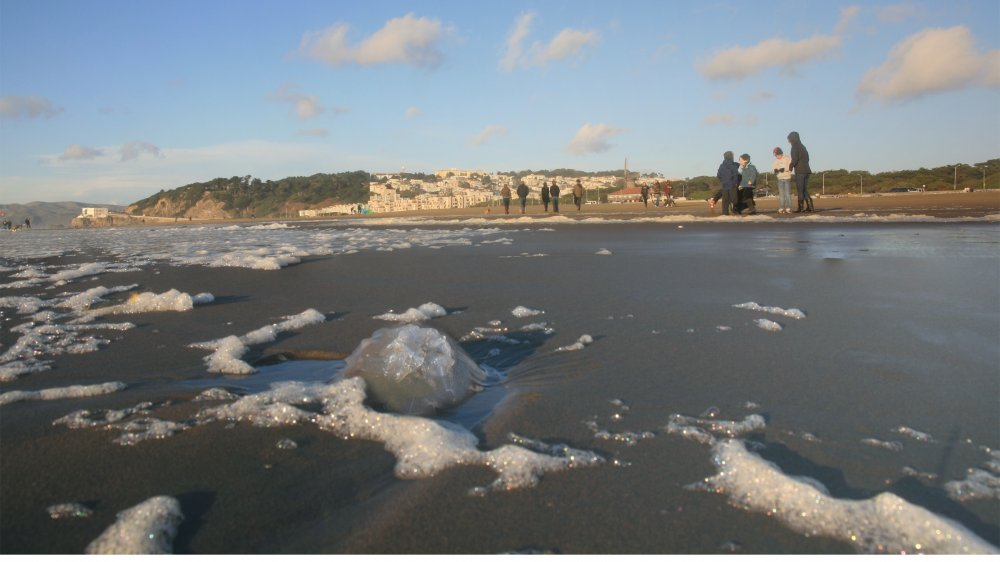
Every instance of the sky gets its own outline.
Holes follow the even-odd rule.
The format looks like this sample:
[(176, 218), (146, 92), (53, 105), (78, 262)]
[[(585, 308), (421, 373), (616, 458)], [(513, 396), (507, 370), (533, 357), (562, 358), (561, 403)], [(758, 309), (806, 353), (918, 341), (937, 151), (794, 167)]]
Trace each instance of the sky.
[(768, 168), (774, 146), (788, 151), (787, 133), (799, 131), (814, 170), (888, 171), (961, 164), (971, 166), (1000, 154), (1000, 0), (852, 2), (805, 0), (760, 2), (647, 0), (426, 1), (270, 0), (0, 0), (0, 204), (58, 200), (127, 205), (160, 191), (216, 178), (249, 175), (266, 180), (355, 170), (425, 172), (449, 168), (501, 171), (567, 168), (589, 171), (628, 169), (678, 178), (715, 174), (725, 150), (749, 154), (760, 169)]

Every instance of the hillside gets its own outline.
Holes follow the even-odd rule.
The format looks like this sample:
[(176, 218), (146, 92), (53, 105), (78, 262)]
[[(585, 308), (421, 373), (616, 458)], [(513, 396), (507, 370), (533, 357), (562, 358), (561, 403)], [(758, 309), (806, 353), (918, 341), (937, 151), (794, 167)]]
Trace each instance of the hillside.
[(291, 177), (276, 181), (270, 180), (264, 181), (250, 176), (225, 178), (217, 178), (208, 182), (194, 183), (168, 191), (163, 191), (130, 205), (127, 210), (130, 214), (163, 217), (190, 217), (208, 219), (275, 216), (297, 214), (297, 210), (322, 207), (333, 204), (348, 204), (368, 202), (370, 174), (362, 171), (331, 174), (321, 173), (306, 177)]
[(114, 211), (121, 211), (125, 207), (105, 204), (73, 202), (31, 202), (26, 204), (0, 204), (0, 209), (5, 215), (2, 220), (10, 220), (16, 224), (23, 223), (25, 218), (29, 218), (33, 228), (68, 228), (73, 218), (79, 215), (83, 207), (105, 207)]

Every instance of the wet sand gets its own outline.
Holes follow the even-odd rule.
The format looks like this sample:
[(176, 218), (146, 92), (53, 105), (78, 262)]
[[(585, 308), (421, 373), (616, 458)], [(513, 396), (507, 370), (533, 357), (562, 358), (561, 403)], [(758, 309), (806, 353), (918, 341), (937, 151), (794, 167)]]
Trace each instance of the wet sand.
[[(994, 501), (953, 502), (937, 486), (900, 473), (905, 464), (936, 473), (941, 481), (957, 479), (982, 462), (975, 445), (1000, 448), (997, 378), (1000, 302), (995, 225), (814, 225), (784, 221), (779, 225), (685, 225), (626, 224), (502, 230), (511, 243), (310, 258), (280, 271), (166, 266), (81, 281), (73, 288), (138, 283), (143, 291), (211, 292), (216, 302), (182, 313), (147, 313), (119, 319), (138, 324), (96, 353), (58, 356), (54, 369), (4, 384), (2, 390), (26, 390), (121, 380), (130, 386), (123, 392), (92, 398), (16, 403), (0, 407), (0, 553), (78, 553), (114, 521), (115, 513), (158, 494), (178, 497), (186, 518), (173, 547), (181, 553), (851, 553), (847, 542), (799, 535), (765, 515), (732, 508), (725, 496), (683, 489), (715, 472), (706, 446), (663, 434), (633, 446), (598, 440), (583, 422), (592, 419), (618, 430), (659, 430), (672, 412), (693, 415), (715, 406), (727, 420), (745, 416), (748, 402), (759, 403), (770, 425), (758, 438), (768, 446), (766, 456), (787, 471), (820, 479), (836, 497), (862, 499), (887, 490), (959, 522), (995, 545), (1000, 543), (1000, 504)], [(327, 321), (252, 348), (249, 361), (288, 349), (348, 352), (385, 323), (372, 316), (435, 302), (452, 313), (427, 323), (457, 338), (496, 319), (517, 327), (509, 312), (518, 304), (541, 309), (556, 332), (514, 362), (504, 400), (476, 433), (485, 449), (504, 444), (509, 432), (598, 452), (621, 463), (545, 475), (538, 487), (472, 498), (467, 491), (494, 478), (484, 467), (455, 467), (426, 480), (399, 480), (391, 473), (395, 460), (378, 443), (338, 439), (310, 425), (266, 429), (217, 423), (130, 447), (114, 445), (112, 432), (54, 427), (51, 421), (77, 409), (123, 408), (144, 401), (175, 401), (155, 414), (164, 419), (187, 419), (201, 407), (190, 401), (203, 379), (239, 387), (242, 379), (206, 374), (200, 351), (187, 344), (248, 331), (311, 307), (327, 315)], [(930, 432), (939, 442), (895, 455), (858, 445), (859, 436), (891, 437), (890, 428), (906, 423)], [(754, 315), (731, 306), (748, 301), (805, 309), (809, 317), (776, 334), (753, 327)], [(53, 522), (44, 508), (67, 501), (85, 502), (96, 510), (91, 518)], [(880, 212), (929, 213), (926, 196), (908, 207), (905, 198), (878, 197)], [(554, 352), (583, 334), (593, 334), (596, 342), (578, 353)], [(625, 421), (609, 422), (613, 398), (631, 406)], [(989, 193), (973, 216), (994, 214), (997, 194)], [(291, 452), (274, 447), (279, 438), (293, 438), (300, 446)], [(796, 437), (806, 430), (823, 438), (817, 443)], [(842, 202), (843, 213), (865, 211)], [(4, 345), (14, 337), (5, 321)]]

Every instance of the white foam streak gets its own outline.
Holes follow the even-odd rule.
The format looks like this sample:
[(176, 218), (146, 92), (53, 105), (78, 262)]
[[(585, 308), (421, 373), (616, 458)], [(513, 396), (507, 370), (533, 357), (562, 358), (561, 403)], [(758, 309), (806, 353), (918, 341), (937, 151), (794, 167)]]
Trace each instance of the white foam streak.
[(833, 498), (812, 483), (788, 476), (773, 464), (748, 451), (742, 441), (729, 439), (717, 442), (713, 447), (713, 461), (719, 469), (718, 474), (706, 479), (706, 487), (729, 497), (731, 502), (741, 508), (770, 515), (790, 528), (807, 536), (822, 536), (845, 541), (861, 553), (896, 553), (987, 554), (998, 553), (997, 549), (957, 523), (907, 502), (892, 493), (886, 492), (867, 500), (850, 500)]
[(173, 542), (180, 524), (184, 519), (179, 500), (169, 496), (158, 496), (149, 499), (133, 507), (118, 513), (117, 521), (86, 547), (85, 553), (102, 555), (113, 554), (170, 554), (173, 550)]
[(445, 308), (433, 302), (428, 302), (416, 308), (411, 308), (403, 313), (394, 313), (391, 311), (374, 317), (374, 319), (396, 322), (409, 323), (417, 323), (429, 320), (433, 318), (446, 316), (447, 312)]
[(110, 382), (101, 384), (87, 385), (74, 385), (66, 387), (52, 388), (35, 391), (11, 391), (0, 394), (0, 406), (22, 401), (35, 400), (53, 400), (71, 398), (87, 397), (114, 393), (125, 389), (126, 385), (121, 382)]
[(159, 294), (148, 292), (133, 294), (125, 303), (90, 311), (89, 316), (94, 317), (112, 314), (134, 314), (148, 312), (174, 311), (179, 312), (192, 310), (197, 300), (198, 305), (214, 301), (212, 294), (204, 293), (197, 295), (197, 299), (187, 293), (181, 292), (176, 289), (171, 289), (163, 293)]
[(807, 317), (804, 312), (797, 308), (785, 309), (774, 306), (763, 306), (753, 301), (734, 305), (732, 307), (743, 309), (777, 315), (795, 319), (803, 319)]
[(209, 372), (243, 375), (254, 373), (256, 369), (241, 359), (249, 350), (248, 346), (271, 342), (275, 340), (280, 333), (300, 329), (307, 326), (325, 321), (325, 315), (313, 309), (308, 309), (302, 313), (286, 317), (284, 321), (254, 330), (242, 336), (231, 335), (217, 340), (190, 344), (189, 347), (200, 349), (208, 349), (214, 352), (204, 359)]
[(575, 343), (566, 346), (562, 346), (556, 349), (557, 352), (578, 351), (583, 349), (587, 346), (593, 343), (593, 337), (587, 334), (583, 334)]

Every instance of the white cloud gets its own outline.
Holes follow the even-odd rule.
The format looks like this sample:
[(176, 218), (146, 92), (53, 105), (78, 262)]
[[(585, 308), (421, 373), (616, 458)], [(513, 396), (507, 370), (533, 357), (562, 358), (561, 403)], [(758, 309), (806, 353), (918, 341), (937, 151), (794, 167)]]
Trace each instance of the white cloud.
[(573, 57), (580, 56), (584, 47), (596, 45), (600, 39), (600, 35), (594, 31), (581, 31), (567, 28), (559, 32), (546, 48), (544, 48), (540, 56), (540, 61), (545, 62), (555, 61)]
[(878, 11), (878, 17), (880, 21), (892, 23), (899, 23), (909, 18), (917, 16), (920, 11), (917, 7), (909, 3), (900, 4), (885, 6)]
[(305, 120), (316, 116), (324, 112), (325, 108), (320, 104), (315, 96), (309, 95), (294, 91), (293, 85), (284, 85), (268, 96), (270, 100), (290, 104), (293, 112), (299, 120)]
[(416, 17), (411, 13), (403, 17), (389, 20), (382, 28), (354, 46), (350, 45), (347, 36), (349, 29), (348, 24), (338, 24), (321, 31), (305, 33), (300, 43), (299, 53), (309, 58), (333, 65), (353, 64), (370, 65), (398, 63), (431, 68), (438, 66), (444, 58), (437, 45), (446, 32), (440, 20)]
[(324, 128), (313, 128), (311, 129), (303, 129), (297, 132), (299, 135), (308, 137), (325, 138), (329, 136), (329, 130)]
[(778, 68), (784, 72), (795, 73), (798, 68), (810, 62), (824, 58), (841, 45), (842, 39), (838, 36), (817, 35), (795, 42), (791, 42), (778, 38), (770, 38), (750, 47), (734, 47), (718, 52), (707, 62), (701, 65), (699, 69), (702, 75), (710, 79), (741, 79), (758, 73), (768, 68)]
[(703, 118), (703, 122), (708, 125), (735, 126), (752, 126), (757, 124), (757, 117), (750, 115), (742, 117), (727, 113), (721, 113), (719, 114), (711, 114), (707, 115)]
[(137, 159), (142, 153), (146, 153), (156, 157), (161, 157), (160, 149), (156, 146), (150, 143), (143, 141), (132, 141), (122, 146), (120, 151), (121, 155), (121, 161), (125, 161)]
[(530, 33), (533, 21), (536, 16), (533, 12), (520, 14), (508, 35), (506, 42), (506, 48), (505, 53), (500, 62), (502, 68), (508, 72), (514, 70), (521, 62), (524, 56), (524, 51), (523, 42)]
[(83, 160), (92, 160), (105, 154), (102, 151), (94, 148), (83, 146), (78, 144), (74, 144), (67, 147), (63, 153), (57, 157), (60, 161)]
[(49, 99), (39, 96), (2, 96), (0, 99), (0, 117), (13, 118), (50, 118), (64, 111), (63, 108), (55, 107)]
[(885, 102), (900, 102), (918, 98), (925, 95), (980, 86), (1000, 87), (1000, 50), (981, 52), (977, 51), (971, 31), (964, 25), (945, 29), (937, 28), (923, 30), (907, 38), (892, 48), (884, 64), (866, 71), (857, 89), (858, 100), (863, 102), (871, 98)]
[(567, 146), (567, 150), (574, 155), (580, 155), (588, 153), (593, 153), (606, 152), (612, 147), (608, 142), (609, 139), (621, 133), (624, 130), (603, 124), (599, 124), (593, 125), (587, 122), (579, 129), (574, 137)]
[(408, 107), (405, 112), (406, 119), (411, 119), (422, 116), (423, 112), (418, 108), (414, 106)]
[(530, 49), (526, 50), (524, 44), (530, 34), (536, 14), (529, 12), (519, 16), (508, 34), (505, 44), (505, 51), (500, 61), (501, 68), (509, 72), (519, 67), (541, 66), (550, 62), (583, 56), (585, 47), (597, 45), (600, 41), (600, 34), (595, 31), (585, 31), (569, 28), (562, 29), (548, 44), (537, 41), (533, 43)]
[(852, 5), (841, 8), (840, 15), (838, 22), (835, 27), (834, 33), (838, 35), (845, 33), (850, 26), (860, 13), (861, 11), (861, 7), (857, 5)]
[(476, 146), (480, 146), (488, 142), (493, 136), (502, 136), (508, 134), (509, 130), (505, 127), (497, 125), (490, 125), (472, 139), (470, 143)]

